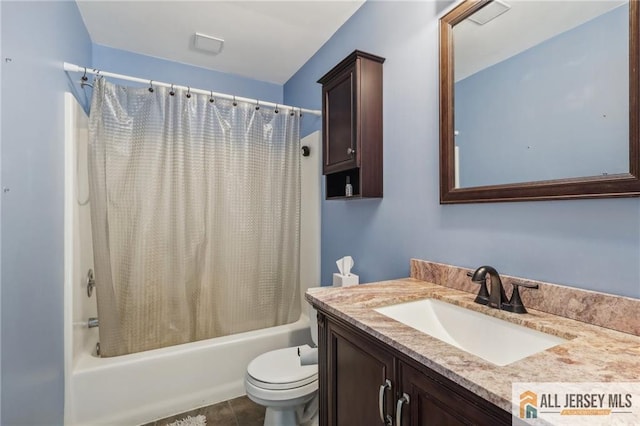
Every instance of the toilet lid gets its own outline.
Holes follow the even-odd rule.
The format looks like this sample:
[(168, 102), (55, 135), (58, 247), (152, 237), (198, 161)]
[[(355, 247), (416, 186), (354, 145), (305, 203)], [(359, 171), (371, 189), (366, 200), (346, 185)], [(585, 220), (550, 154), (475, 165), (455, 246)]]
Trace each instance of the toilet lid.
[(293, 347), (271, 351), (261, 355), (254, 359), (249, 365), (247, 369), (249, 379), (257, 386), (269, 389), (288, 389), (305, 385), (317, 380), (318, 372), (318, 365), (311, 365), (301, 366), (298, 354), (298, 348), (302, 351), (311, 349), (308, 345), (297, 347)]

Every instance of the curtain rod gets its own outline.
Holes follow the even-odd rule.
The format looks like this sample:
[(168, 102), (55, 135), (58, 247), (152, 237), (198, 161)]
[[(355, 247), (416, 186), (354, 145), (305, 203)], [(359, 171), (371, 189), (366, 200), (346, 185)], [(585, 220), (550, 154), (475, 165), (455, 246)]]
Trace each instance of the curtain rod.
[(120, 74), (107, 72), (101, 70), (84, 67), (69, 63), (64, 62), (64, 70), (70, 72), (81, 72), (86, 74), (99, 75), (133, 82), (149, 84), (156, 86), (178, 89), (188, 90), (192, 93), (202, 94), (224, 99), (233, 100), (266, 106), (287, 109), (297, 109), (304, 114), (310, 114), (318, 116), (322, 115), (321, 111), (295, 107), (268, 102), (255, 99), (241, 97), (200, 89), (196, 89), (184, 86), (167, 83)]

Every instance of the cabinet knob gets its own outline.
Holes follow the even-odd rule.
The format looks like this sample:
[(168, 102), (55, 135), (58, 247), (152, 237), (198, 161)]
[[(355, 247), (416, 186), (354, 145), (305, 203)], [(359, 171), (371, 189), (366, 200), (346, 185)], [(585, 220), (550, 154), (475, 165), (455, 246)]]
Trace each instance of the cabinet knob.
[(347, 155), (353, 156), (354, 154), (355, 156), (355, 149), (354, 149), (350, 147), (348, 147), (347, 150)]

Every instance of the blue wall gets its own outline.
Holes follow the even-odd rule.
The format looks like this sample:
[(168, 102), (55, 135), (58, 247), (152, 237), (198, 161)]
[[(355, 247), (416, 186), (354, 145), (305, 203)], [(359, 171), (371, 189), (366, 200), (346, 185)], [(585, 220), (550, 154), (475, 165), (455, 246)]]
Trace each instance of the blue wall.
[[(322, 202), (322, 282), (329, 285), (336, 259), (348, 254), (353, 255), (356, 263), (354, 272), (360, 274), (362, 282), (407, 276), (409, 272), (409, 257), (428, 259), (472, 268), (489, 263), (503, 273), (640, 298), (640, 202), (637, 198), (458, 205), (439, 205), (438, 134), (438, 17), (449, 2), (373, 2), (369, 1), (284, 85), (285, 103), (316, 109), (321, 107), (321, 89), (316, 80), (356, 48), (386, 57), (384, 76), (384, 198), (380, 200), (335, 200)], [(305, 134), (320, 127), (319, 120), (306, 116)]]
[(64, 175), (64, 92), (73, 87), (62, 68), (63, 61), (89, 63), (91, 59), (91, 43), (75, 2), (2, 2), (1, 40), (2, 44), (2, 93), (1, 174), (2, 186), (11, 190), (2, 194), (1, 227), (2, 256), (1, 260), (2, 418), (2, 425), (60, 425), (63, 421), (64, 376), (63, 371), (63, 213)]
[[(629, 172), (629, 121), (628, 35), (629, 5), (624, 5), (457, 82), (455, 86), (455, 129), (460, 132), (455, 141), (460, 150), (460, 187), (589, 176)], [(487, 166), (497, 162), (499, 167)]]
[[(283, 89), (282, 85), (255, 80), (235, 75), (210, 70), (203, 68), (175, 62), (94, 44), (92, 67), (108, 71), (143, 78), (153, 78), (154, 80), (234, 95), (277, 103), (283, 103)], [(117, 83), (127, 85), (134, 85), (134, 83), (121, 81)]]

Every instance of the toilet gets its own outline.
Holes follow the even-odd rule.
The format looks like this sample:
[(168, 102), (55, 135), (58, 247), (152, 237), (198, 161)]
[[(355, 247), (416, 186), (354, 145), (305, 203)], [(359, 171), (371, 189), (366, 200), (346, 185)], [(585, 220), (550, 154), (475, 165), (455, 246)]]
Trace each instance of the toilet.
[[(247, 396), (256, 403), (266, 407), (264, 426), (314, 426), (318, 424), (318, 364), (301, 365), (300, 354), (309, 354), (313, 349), (308, 344), (271, 351), (260, 355), (249, 363), (245, 380), (245, 387)], [(311, 335), (314, 344), (317, 344), (317, 328), (316, 311), (309, 306)]]

